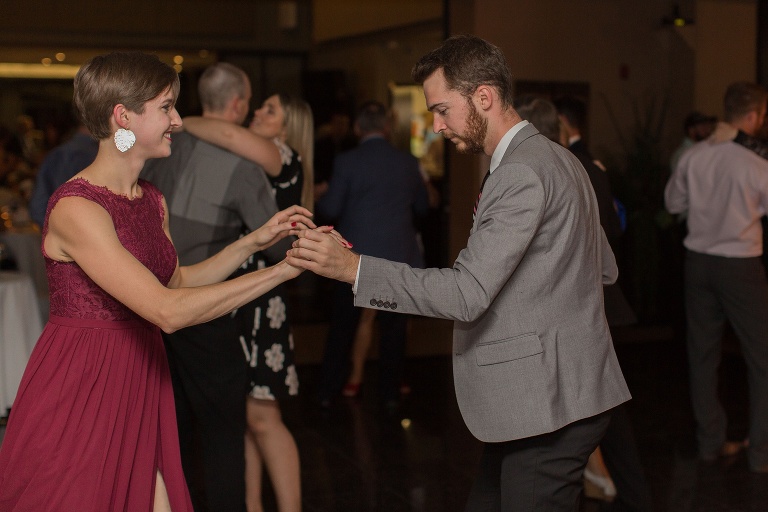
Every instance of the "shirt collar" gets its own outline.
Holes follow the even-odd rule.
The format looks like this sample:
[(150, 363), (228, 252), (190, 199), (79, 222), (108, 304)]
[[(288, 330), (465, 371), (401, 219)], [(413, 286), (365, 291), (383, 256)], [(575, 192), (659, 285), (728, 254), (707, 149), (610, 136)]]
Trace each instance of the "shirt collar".
[(523, 120), (512, 127), (502, 138), (493, 153), (491, 160), (489, 173), (492, 173), (499, 165), (511, 141), (520, 130), (529, 124), (529, 121)]

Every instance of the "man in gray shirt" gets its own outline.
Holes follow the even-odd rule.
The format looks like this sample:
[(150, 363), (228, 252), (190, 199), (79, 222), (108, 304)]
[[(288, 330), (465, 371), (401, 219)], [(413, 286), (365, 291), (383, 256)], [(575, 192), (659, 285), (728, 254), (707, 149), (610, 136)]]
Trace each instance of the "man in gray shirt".
[[(235, 322), (230, 314), (213, 321), (180, 330), (164, 337), (173, 380), (183, 467), (196, 511), (241, 512), (245, 510), (244, 456), (245, 410), (248, 376)], [(182, 265), (191, 265), (206, 259), (237, 239), (245, 229), (256, 229), (278, 211), (263, 169), (251, 162), (185, 133), (174, 134), (171, 157), (148, 162), (141, 176), (155, 184), (163, 193), (168, 204), (170, 231)], [(251, 93), (249, 78), (241, 69), (226, 63), (218, 63), (208, 68), (199, 79), (199, 90), (204, 116), (242, 125), (248, 112)], [(290, 246), (290, 239), (285, 239), (266, 250), (267, 258), (278, 262)]]

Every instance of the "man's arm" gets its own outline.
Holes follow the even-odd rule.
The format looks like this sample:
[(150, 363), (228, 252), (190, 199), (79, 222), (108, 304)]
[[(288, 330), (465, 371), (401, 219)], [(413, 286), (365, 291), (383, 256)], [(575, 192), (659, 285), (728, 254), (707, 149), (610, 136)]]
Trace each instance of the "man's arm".
[(666, 209), (673, 214), (681, 213), (687, 211), (688, 205), (687, 173), (688, 159), (684, 157), (678, 164), (666, 185), (664, 195)]
[[(484, 192), (486, 206), (477, 229), (470, 237), (466, 248), (462, 250), (452, 268), (440, 269), (416, 269), (405, 264), (364, 256), (360, 261), (360, 275), (355, 305), (370, 307), (373, 293), (383, 301), (397, 302), (397, 312), (472, 322), (485, 312), (518, 267), (539, 228), (544, 207), (545, 195), (541, 182), (528, 167), (520, 167), (507, 174), (506, 181)], [(354, 284), (359, 256), (346, 250), (320, 234), (304, 231), (289, 253), (288, 263), (334, 279)]]

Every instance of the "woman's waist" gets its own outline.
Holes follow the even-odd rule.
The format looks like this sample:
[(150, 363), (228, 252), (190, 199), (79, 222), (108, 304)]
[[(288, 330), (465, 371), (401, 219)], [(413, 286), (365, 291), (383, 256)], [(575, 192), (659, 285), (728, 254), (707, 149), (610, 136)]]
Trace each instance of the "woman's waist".
[(118, 330), (142, 328), (145, 329), (158, 329), (155, 325), (137, 315), (133, 318), (121, 319), (113, 319), (93, 318), (69, 316), (63, 316), (52, 314), (49, 317), (48, 322), (54, 324), (69, 327)]

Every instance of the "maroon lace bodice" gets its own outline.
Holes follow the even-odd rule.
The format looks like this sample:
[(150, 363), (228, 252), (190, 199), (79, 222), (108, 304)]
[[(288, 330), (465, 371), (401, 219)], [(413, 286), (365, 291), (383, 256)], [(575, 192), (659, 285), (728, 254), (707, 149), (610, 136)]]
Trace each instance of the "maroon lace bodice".
[[(56, 190), (49, 201), (42, 236), (43, 242), (47, 233), (50, 212), (61, 198), (72, 196), (82, 197), (101, 205), (111, 216), (118, 238), (124, 247), (155, 275), (162, 284), (167, 285), (175, 269), (177, 258), (175, 249), (162, 228), (164, 211), (159, 190), (144, 180), (139, 181), (143, 193), (141, 197), (132, 200), (112, 192), (106, 188), (93, 185), (82, 179), (75, 179), (64, 184)], [(134, 319), (138, 316), (95, 284), (75, 262), (63, 262), (50, 259), (43, 248), (45, 258), (50, 291), (50, 315), (63, 317), (120, 321)]]

